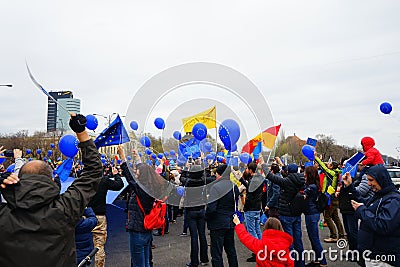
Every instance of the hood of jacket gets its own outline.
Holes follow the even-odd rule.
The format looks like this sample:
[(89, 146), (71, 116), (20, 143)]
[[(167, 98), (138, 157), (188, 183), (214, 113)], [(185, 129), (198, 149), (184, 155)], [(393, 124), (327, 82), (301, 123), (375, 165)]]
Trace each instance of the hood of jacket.
[(19, 208), (20, 209), (28, 209), (32, 211), (38, 210), (42, 207), (48, 205), (52, 201), (59, 196), (59, 189), (57, 185), (53, 180), (48, 177), (43, 175), (29, 174), (25, 174), (20, 177), (20, 182), (14, 186), (9, 186), (2, 191), (4, 197), (7, 201), (8, 206), (9, 206), (13, 209)]
[(381, 187), (382, 189), (375, 193), (378, 195), (383, 195), (389, 192), (393, 191), (397, 191), (397, 190), (388, 172), (384, 166), (380, 164), (379, 165), (375, 165), (369, 168), (367, 172), (367, 175), (369, 175), (375, 179)]
[(277, 255), (281, 250), (289, 250), (289, 249), (293, 242), (293, 239), (289, 234), (279, 230), (271, 229), (266, 229), (262, 234), (262, 238), (263, 242), (265, 240), (264, 244), (267, 248), (267, 251), (272, 252), (273, 255)]
[(361, 139), (361, 144), (363, 148), (364, 153), (365, 152), (367, 151), (374, 146), (375, 146), (375, 142), (373, 138), (369, 137), (365, 137)]

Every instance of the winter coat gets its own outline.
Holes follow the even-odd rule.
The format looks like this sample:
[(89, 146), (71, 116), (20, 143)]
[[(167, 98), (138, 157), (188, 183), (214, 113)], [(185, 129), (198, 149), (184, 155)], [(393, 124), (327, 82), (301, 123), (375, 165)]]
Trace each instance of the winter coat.
[[(396, 189), (387, 171), (383, 165), (376, 165), (369, 169), (368, 174), (374, 178), (378, 182), (382, 189), (375, 192), (375, 195), (367, 202), (356, 210), (355, 217), (361, 220), (358, 236), (358, 249), (362, 252), (368, 250), (372, 252), (369, 256), (373, 260), (377, 254), (383, 260), (382, 254), (387, 260), (389, 255), (396, 255), (396, 260), (387, 263), (396, 266), (400, 266), (400, 194)], [(360, 197), (354, 186), (350, 185), (348, 188), (355, 195), (358, 202), (364, 201)]]
[(244, 212), (249, 211), (260, 211), (262, 208), (262, 198), (264, 182), (264, 177), (257, 173), (250, 178), (249, 182), (245, 181), (242, 177), (240, 181), (246, 188), (246, 197), (244, 207)]
[(304, 193), (306, 196), (305, 202), (306, 201), (304, 213), (305, 215), (309, 215), (318, 214), (320, 213), (317, 208), (316, 202), (318, 197), (318, 189), (316, 185), (315, 184), (305, 185)]
[(0, 206), (0, 266), (55, 266), (59, 267), (66, 266), (77, 266), (75, 248), (75, 226), (80, 219), (89, 201), (95, 194), (102, 175), (102, 165), (98, 151), (92, 140), (88, 140), (79, 144), (82, 154), (82, 161), (84, 165), (81, 177), (77, 178), (61, 196), (58, 187), (48, 176), (33, 174), (20, 174), (20, 182), (14, 186), (8, 186), (1, 191), (8, 204)]
[(277, 267), (294, 266), (294, 262), (290, 257), (290, 247), (293, 242), (293, 238), (288, 234), (282, 231), (271, 229), (265, 230), (262, 234), (262, 239), (260, 240), (254, 237), (248, 233), (243, 224), (239, 224), (235, 226), (236, 235), (237, 234), (240, 241), (250, 250), (256, 255), (256, 267)]
[(88, 206), (91, 207), (96, 215), (105, 215), (106, 213), (106, 198), (108, 190), (117, 191), (121, 190), (122, 189), (124, 185), (120, 175), (118, 174), (114, 176), (114, 179), (112, 179), (107, 176), (103, 176), (100, 183), (97, 191), (96, 194), (89, 203)]
[[(278, 209), (279, 203), (280, 192), (280, 188), (279, 185), (276, 184), (271, 182), (272, 181), (268, 181), (267, 186), (267, 206), (270, 208), (274, 208)], [(283, 178), (281, 174), (279, 172), (277, 175), (282, 177)]]
[(93, 240), (92, 231), (97, 224), (97, 219), (95, 214), (91, 208), (86, 208), (82, 217), (77, 224), (75, 228), (75, 240), (77, 257), (77, 261), (78, 265), (94, 248)]
[(236, 185), (233, 184), (229, 179), (229, 174), (228, 177), (217, 180), (210, 190), (209, 198), (208, 198), (211, 202), (207, 204), (206, 214), (207, 224), (209, 230), (225, 229), (233, 229), (234, 225), (232, 219), (235, 212), (235, 203), (237, 200), (239, 195), (239, 191)]
[(367, 175), (363, 175), (361, 181), (358, 186), (355, 186), (355, 190), (359, 193), (355, 196), (347, 189), (342, 188), (338, 198), (339, 200), (339, 208), (341, 213), (344, 214), (353, 214), (355, 213), (354, 209), (351, 204), (351, 200), (356, 198), (361, 197), (363, 203), (367, 203), (370, 198), (374, 196), (374, 193), (368, 183)]
[(283, 178), (270, 172), (270, 171), (266, 164), (263, 164), (262, 167), (264, 173), (267, 179), (276, 184), (280, 186), (279, 209), (279, 214), (285, 216), (297, 216), (293, 215), (290, 209), (290, 204), (293, 200), (297, 193), (304, 187), (305, 179), (303, 173), (289, 173), (288, 176)]
[(361, 142), (366, 159), (365, 158), (362, 162), (363, 165), (371, 165), (384, 164), (384, 162), (380, 153), (374, 146), (375, 146), (375, 142), (373, 138), (369, 137), (366, 137), (362, 138)]
[[(141, 204), (145, 213), (149, 214), (153, 206), (155, 199), (143, 190), (136, 181), (126, 162), (121, 164), (122, 173), (126, 178), (132, 190), (128, 204), (128, 215), (126, 227), (127, 231), (147, 233), (152, 231), (144, 229), (144, 214), (140, 208), (138, 203), (136, 197), (138, 197)], [(137, 165), (146, 168), (146, 167), (150, 168), (148, 165), (142, 164)]]

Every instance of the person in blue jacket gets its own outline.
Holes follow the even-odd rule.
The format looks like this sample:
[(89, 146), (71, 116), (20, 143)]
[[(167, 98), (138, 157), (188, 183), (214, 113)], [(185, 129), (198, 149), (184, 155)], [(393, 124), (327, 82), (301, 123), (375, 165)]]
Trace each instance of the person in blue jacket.
[(355, 216), (361, 220), (358, 236), (358, 248), (365, 261), (365, 266), (400, 266), (400, 194), (397, 190), (390, 177), (388, 172), (384, 166), (380, 164), (370, 167), (367, 173), (368, 183), (376, 194), (364, 204), (353, 186), (350, 174), (346, 173), (343, 177), (344, 188), (342, 188), (342, 192), (350, 192), (356, 196), (355, 200), (350, 201), (355, 211)]
[(85, 257), (89, 255), (94, 248), (93, 238), (92, 235), (92, 231), (97, 224), (97, 219), (95, 214), (92, 209), (89, 207), (84, 210), (83, 216), (76, 225), (75, 230), (75, 239), (77, 259), (78, 265)]

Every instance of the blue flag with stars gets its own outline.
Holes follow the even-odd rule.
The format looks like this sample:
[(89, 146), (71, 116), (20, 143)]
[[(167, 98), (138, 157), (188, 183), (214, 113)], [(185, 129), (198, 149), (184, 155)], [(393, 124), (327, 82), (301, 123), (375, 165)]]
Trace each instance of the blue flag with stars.
[(94, 142), (97, 148), (106, 146), (117, 145), (131, 141), (130, 140), (128, 134), (123, 124), (121, 119), (118, 114), (116, 118), (106, 129), (105, 128), (102, 132), (95, 140)]

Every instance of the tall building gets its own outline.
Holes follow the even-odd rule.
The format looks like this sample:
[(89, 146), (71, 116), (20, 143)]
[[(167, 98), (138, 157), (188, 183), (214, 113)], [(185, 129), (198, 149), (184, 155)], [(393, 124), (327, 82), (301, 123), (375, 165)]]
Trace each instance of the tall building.
[[(58, 130), (62, 130), (63, 131), (69, 128), (68, 123), (69, 125), (69, 117), (70, 119), (69, 113), (62, 108), (57, 106), (57, 104), (53, 102), (49, 97), (48, 99), (48, 103), (47, 124), (47, 132)], [(70, 112), (80, 113), (80, 99), (73, 99), (73, 93), (70, 91), (58, 91), (54, 92), (48, 92), (53, 97)]]

